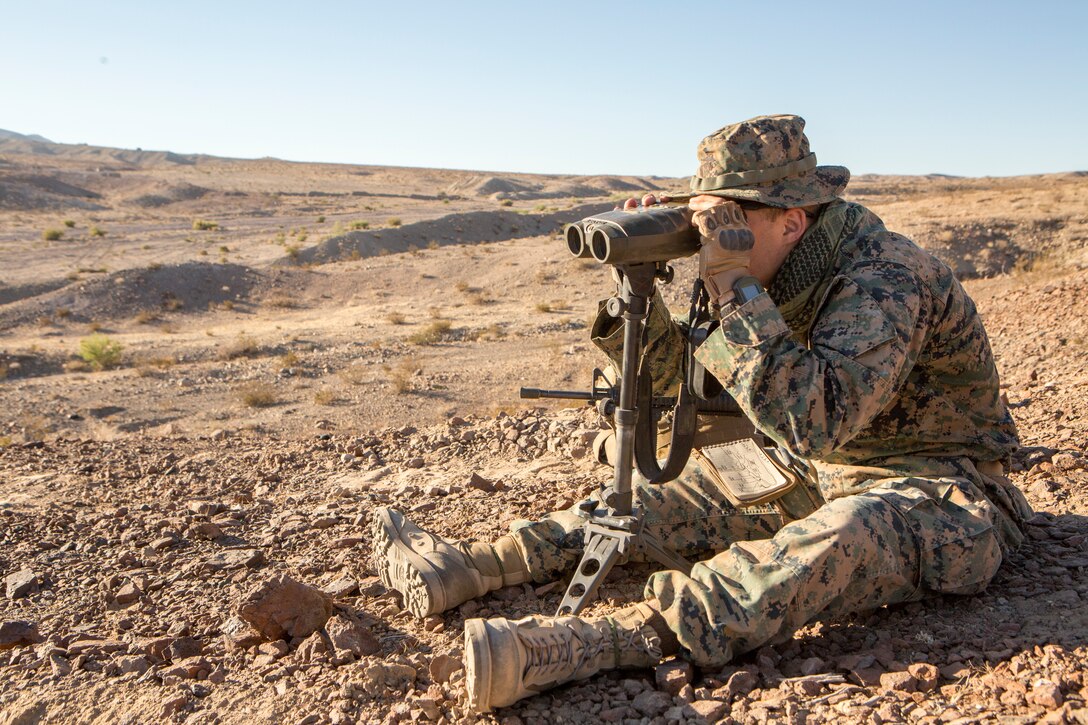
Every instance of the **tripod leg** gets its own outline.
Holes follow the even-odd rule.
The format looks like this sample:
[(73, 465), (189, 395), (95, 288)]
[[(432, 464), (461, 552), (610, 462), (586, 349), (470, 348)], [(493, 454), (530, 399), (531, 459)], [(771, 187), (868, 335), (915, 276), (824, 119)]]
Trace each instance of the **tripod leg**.
[(644, 528), (639, 535), (638, 542), (646, 556), (668, 569), (690, 574), (693, 565), (671, 549), (665, 547), (659, 539)]
[(619, 558), (631, 534), (623, 531), (610, 531), (594, 526), (592, 530), (587, 530), (588, 537), (583, 555), (557, 611), (557, 616), (574, 615), (581, 611), (587, 603), (595, 597), (599, 587)]

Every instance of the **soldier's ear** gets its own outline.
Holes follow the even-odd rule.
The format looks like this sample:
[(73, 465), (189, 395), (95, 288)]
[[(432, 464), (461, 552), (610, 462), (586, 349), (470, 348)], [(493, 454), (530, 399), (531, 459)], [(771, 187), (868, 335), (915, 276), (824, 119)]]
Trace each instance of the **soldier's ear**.
[(786, 209), (782, 217), (783, 242), (791, 245), (797, 243), (801, 238), (807, 229), (809, 222), (808, 218), (803, 208), (798, 207)]

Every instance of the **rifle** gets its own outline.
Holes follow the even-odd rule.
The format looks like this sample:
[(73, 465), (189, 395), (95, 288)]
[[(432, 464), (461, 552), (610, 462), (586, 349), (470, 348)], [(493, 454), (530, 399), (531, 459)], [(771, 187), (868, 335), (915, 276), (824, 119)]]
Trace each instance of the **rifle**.
[[(681, 388), (675, 397), (654, 396), (644, 348), (645, 323), (658, 282), (669, 284), (675, 275), (668, 261), (696, 254), (701, 246), (698, 231), (691, 226), (687, 207), (653, 207), (605, 212), (565, 226), (564, 235), (569, 250), (575, 257), (590, 258), (613, 267), (616, 293), (604, 306), (610, 317), (623, 320), (623, 351), (618, 386), (608, 383), (600, 369), (595, 370), (590, 392), (521, 388), (521, 398), (581, 399), (596, 404), (600, 413), (612, 420), (617, 439), (612, 484), (602, 484), (599, 501), (582, 504), (586, 519), (584, 553), (557, 611), (557, 616), (578, 613), (593, 597), (613, 566), (636, 546), (649, 557), (668, 568), (690, 573), (691, 563), (668, 548), (643, 526), (643, 512), (633, 501), (631, 485), (635, 466), (649, 483), (663, 483), (679, 477), (691, 454), (699, 414), (741, 415), (738, 405), (694, 358), (694, 352), (712, 330), (709, 295), (699, 279), (693, 286)], [(669, 449), (665, 462), (657, 460), (657, 424), (663, 412), (673, 409)]]

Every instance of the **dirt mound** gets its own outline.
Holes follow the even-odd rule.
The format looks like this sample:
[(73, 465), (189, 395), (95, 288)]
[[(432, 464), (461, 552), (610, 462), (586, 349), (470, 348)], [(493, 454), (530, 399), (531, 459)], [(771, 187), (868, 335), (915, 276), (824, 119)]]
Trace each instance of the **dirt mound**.
[(180, 184), (168, 185), (162, 184), (150, 193), (141, 194), (128, 200), (128, 203), (144, 208), (157, 208), (178, 202), (199, 199), (212, 191), (206, 188), (186, 183)]
[(586, 179), (584, 183), (613, 192), (642, 191), (650, 191), (661, 188), (659, 185), (642, 178), (622, 178), (614, 176), (597, 176)]
[(77, 322), (97, 322), (130, 318), (142, 312), (178, 312), (206, 310), (209, 306), (246, 298), (262, 277), (256, 271), (241, 265), (190, 262), (151, 269), (129, 270), (112, 274), (90, 281), (78, 281), (39, 295), (24, 298), (0, 308), (0, 330), (36, 323), (43, 318), (52, 318), (63, 310), (64, 317)]
[(100, 195), (87, 189), (68, 183), (57, 177), (38, 175), (14, 175), (0, 179), (0, 209), (19, 210), (78, 208), (89, 210), (99, 210), (105, 207), (90, 201), (100, 199)]
[(466, 190), (469, 194), (480, 197), (512, 194), (536, 190), (534, 186), (508, 178), (491, 176), (480, 179), (470, 185)]
[(452, 244), (467, 244), (501, 241), (547, 234), (558, 234), (562, 225), (612, 207), (599, 204), (584, 204), (563, 211), (546, 214), (520, 214), (508, 211), (489, 211), (455, 214), (394, 228), (370, 231), (357, 231), (332, 237), (313, 247), (301, 251), (293, 258), (283, 260), (282, 264), (303, 263), (323, 263), (368, 257)]

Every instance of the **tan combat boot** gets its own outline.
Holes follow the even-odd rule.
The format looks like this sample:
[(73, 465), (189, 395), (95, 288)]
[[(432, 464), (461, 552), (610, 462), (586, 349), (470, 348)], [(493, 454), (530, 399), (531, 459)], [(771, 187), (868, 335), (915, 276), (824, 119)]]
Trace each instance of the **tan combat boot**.
[(647, 604), (637, 604), (603, 618), (587, 619), (576, 617), (529, 617), (514, 621), (501, 618), (466, 620), (465, 625), (465, 651), (466, 685), (470, 707), (479, 712), (509, 705), (521, 699), (566, 682), (587, 678), (602, 670), (626, 667), (647, 667), (657, 665), (662, 657), (662, 638), (648, 622), (664, 620)]
[(383, 507), (376, 510), (373, 522), (373, 563), (383, 584), (401, 594), (404, 605), (411, 613), (420, 618), (446, 610), (498, 588), (527, 582), (529, 578), (525, 563), (512, 536), (503, 536), (492, 545), (448, 540), (431, 534), (409, 521), (398, 511)]

